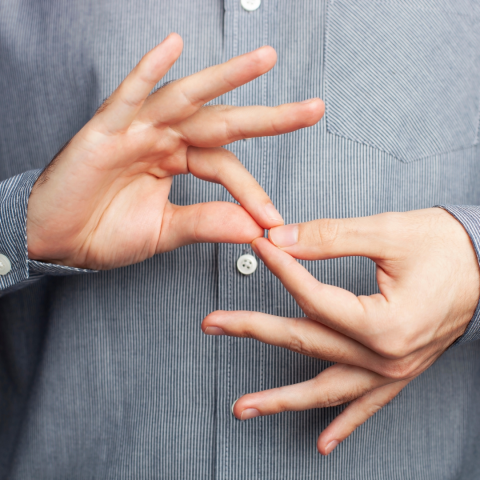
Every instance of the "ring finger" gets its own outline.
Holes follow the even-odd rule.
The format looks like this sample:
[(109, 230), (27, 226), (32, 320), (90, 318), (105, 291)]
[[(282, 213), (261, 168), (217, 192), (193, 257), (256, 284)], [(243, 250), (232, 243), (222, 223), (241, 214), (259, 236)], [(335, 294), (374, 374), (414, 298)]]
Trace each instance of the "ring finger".
[(247, 338), (252, 338), (267, 344), (278, 346), (311, 357), (328, 361), (362, 367), (384, 376), (397, 380), (401, 378), (415, 375), (429, 367), (438, 357), (438, 349), (435, 344), (419, 350), (401, 359), (392, 359), (386, 358), (353, 339), (316, 321), (306, 318), (286, 318), (257, 312), (241, 311), (215, 311), (206, 317), (202, 323), (202, 330), (208, 335), (226, 335)]

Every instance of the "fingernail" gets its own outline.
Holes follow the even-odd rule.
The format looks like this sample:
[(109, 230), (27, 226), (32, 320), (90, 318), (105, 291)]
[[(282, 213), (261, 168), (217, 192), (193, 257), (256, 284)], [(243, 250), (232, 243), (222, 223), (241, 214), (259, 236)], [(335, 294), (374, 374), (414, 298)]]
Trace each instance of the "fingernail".
[(231, 412), (233, 416), (234, 414), (234, 407), (236, 403), (238, 400), (237, 398), (232, 404), (231, 407)]
[(241, 420), (243, 421), (254, 418), (260, 416), (260, 412), (256, 409), (252, 408), (247, 408), (249, 409), (244, 410), (241, 415)]
[(204, 333), (208, 335), (214, 335), (216, 336), (225, 335), (225, 333), (222, 328), (213, 326), (209, 326), (208, 328), (207, 326), (204, 332)]
[(267, 215), (271, 220), (279, 221), (283, 223), (284, 220), (273, 204), (269, 203), (271, 204), (267, 204), (264, 208)]
[(298, 239), (299, 229), (298, 224), (294, 224), (290, 225), (277, 227), (270, 229), (269, 234), (269, 238), (272, 243), (279, 247), (286, 247), (291, 246), (297, 243)]
[(310, 98), (312, 99), (307, 99), (300, 102), (298, 103), (303, 104), (307, 104), (312, 102), (316, 100), (316, 98)]
[(336, 447), (338, 445), (338, 441), (335, 440), (335, 441), (330, 442), (327, 446), (325, 451), (325, 455), (329, 455)]

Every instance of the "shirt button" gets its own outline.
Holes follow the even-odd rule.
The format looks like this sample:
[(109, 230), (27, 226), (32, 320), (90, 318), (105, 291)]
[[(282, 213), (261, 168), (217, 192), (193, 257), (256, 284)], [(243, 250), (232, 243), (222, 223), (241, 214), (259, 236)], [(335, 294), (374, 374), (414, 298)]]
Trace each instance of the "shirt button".
[(11, 270), (11, 264), (8, 258), (5, 256), (1, 254), (0, 255), (0, 275), (4, 275), (8, 274)]
[(257, 268), (258, 264), (256, 259), (253, 255), (246, 254), (239, 257), (237, 261), (237, 268), (239, 272), (245, 275), (249, 275), (255, 272)]
[(241, 4), (244, 9), (248, 11), (253, 11), (259, 8), (261, 3), (261, 0), (241, 0)]

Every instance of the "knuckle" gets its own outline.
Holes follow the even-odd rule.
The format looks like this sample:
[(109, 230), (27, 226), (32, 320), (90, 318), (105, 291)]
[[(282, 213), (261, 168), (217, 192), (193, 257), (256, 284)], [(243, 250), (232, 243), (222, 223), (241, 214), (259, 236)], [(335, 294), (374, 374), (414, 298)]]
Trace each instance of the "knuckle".
[(415, 328), (407, 317), (395, 318), (395, 315), (393, 315), (385, 321), (390, 325), (386, 328), (381, 328), (377, 331), (378, 335), (372, 342), (371, 347), (374, 351), (383, 357), (390, 360), (400, 360), (413, 353), (417, 345), (416, 337), (417, 333)]
[(255, 317), (254, 313), (250, 312), (245, 312), (239, 315), (238, 322), (238, 328), (240, 333), (242, 337), (247, 338), (255, 338), (257, 334), (257, 329), (256, 331), (257, 324), (255, 321)]
[(339, 233), (339, 222), (334, 219), (323, 219), (319, 221), (314, 223), (315, 227), (312, 232), (316, 240), (324, 247), (329, 247), (333, 245), (336, 241), (338, 237)]
[(311, 338), (309, 338), (308, 324), (310, 320), (303, 318), (295, 318), (289, 320), (289, 325), (286, 331), (286, 336), (288, 339), (285, 346), (288, 349), (306, 356), (317, 358), (320, 354), (318, 346), (315, 345), (315, 341)]
[(314, 379), (313, 387), (313, 391), (317, 393), (314, 408), (326, 408), (341, 405), (354, 400), (360, 397), (366, 393), (365, 385), (351, 385), (347, 393), (344, 389), (325, 389), (321, 374)]
[(270, 121), (270, 129), (274, 134), (275, 135), (279, 135), (283, 133), (284, 133), (282, 128), (278, 125), (276, 120), (275, 118), (271, 118)]
[(270, 411), (272, 412), (279, 413), (287, 411), (288, 409), (292, 407), (287, 403), (287, 401), (283, 399), (279, 399), (275, 401), (270, 405)]
[(144, 99), (140, 97), (137, 98), (125, 96), (126, 97), (120, 97), (120, 99), (119, 99), (123, 104), (129, 108), (138, 108), (143, 103)]
[(94, 115), (94, 116), (98, 115), (108, 108), (109, 104), (110, 105), (112, 101), (108, 96), (97, 109)]
[(232, 139), (234, 136), (234, 131), (232, 130), (232, 126), (229, 119), (227, 115), (224, 115), (221, 120), (221, 123), (223, 131), (223, 137), (227, 139)]
[(220, 174), (224, 175), (227, 173), (231, 172), (232, 168), (239, 166), (243, 167), (240, 161), (233, 152), (223, 148), (218, 150), (219, 154), (217, 158), (217, 169)]
[(175, 82), (178, 82), (178, 80), (173, 79), (165, 82), (157, 88), (154, 91), (151, 95), (153, 95), (155, 94), (169, 85), (170, 85)]
[(411, 377), (415, 369), (414, 363), (410, 360), (403, 360), (397, 361), (386, 362), (381, 370), (381, 374), (386, 377), (393, 380), (403, 380)]
[(268, 405), (268, 411), (271, 413), (278, 413), (287, 411), (292, 409), (292, 405), (288, 398), (287, 387), (281, 387), (272, 391), (271, 391), (266, 400), (267, 400), (264, 404)]
[[(374, 402), (372, 403), (368, 403), (365, 409), (366, 417), (367, 415), (369, 419), (371, 417), (376, 413), (382, 408), (383, 408), (383, 405)], [(361, 425), (356, 425), (359, 426)]]
[(338, 396), (331, 393), (326, 393), (316, 406), (318, 408), (326, 408), (335, 406), (340, 405), (346, 402), (347, 401), (342, 401)]
[(379, 343), (373, 345), (373, 350), (383, 357), (390, 360), (400, 360), (408, 355), (409, 351), (408, 347), (404, 341), (400, 340), (396, 340), (392, 341)]
[[(231, 89), (232, 90), (236, 89), (239, 86), (234, 81), (230, 79), (228, 75), (224, 74), (222, 77), (222, 81), (226, 84), (227, 88)], [(227, 63), (229, 63), (228, 61)]]
[(287, 341), (287, 349), (307, 356), (311, 354), (308, 344), (308, 341), (300, 335), (295, 334)]
[(365, 393), (362, 388), (353, 388), (348, 394), (344, 394), (328, 392), (324, 395), (319, 407), (323, 408), (336, 406), (344, 404), (349, 402), (359, 397)]

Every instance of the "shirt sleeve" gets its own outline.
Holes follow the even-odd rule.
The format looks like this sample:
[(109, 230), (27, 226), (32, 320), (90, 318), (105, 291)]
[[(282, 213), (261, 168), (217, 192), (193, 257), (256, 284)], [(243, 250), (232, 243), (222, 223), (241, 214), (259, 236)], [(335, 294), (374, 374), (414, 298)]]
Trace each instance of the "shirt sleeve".
[[(445, 209), (461, 223), (469, 235), (477, 256), (477, 259), (480, 263), (480, 206), (446, 205), (438, 205), (438, 207)], [(480, 340), (480, 301), (477, 306), (474, 314), (464, 334), (456, 341), (454, 345)]]
[(37, 261), (33, 261), (28, 258), (26, 227), (28, 200), (33, 186), (41, 173), (41, 170), (32, 170), (0, 182), (0, 254), (3, 258), (3, 262), (0, 268), (0, 295), (16, 290), (45, 275), (67, 275), (91, 272), (93, 271), (50, 264)]

